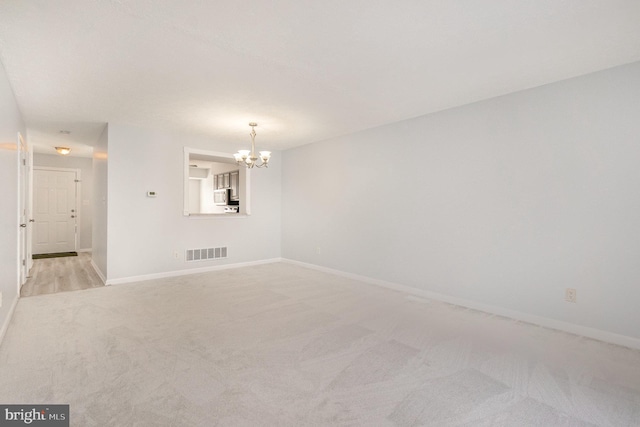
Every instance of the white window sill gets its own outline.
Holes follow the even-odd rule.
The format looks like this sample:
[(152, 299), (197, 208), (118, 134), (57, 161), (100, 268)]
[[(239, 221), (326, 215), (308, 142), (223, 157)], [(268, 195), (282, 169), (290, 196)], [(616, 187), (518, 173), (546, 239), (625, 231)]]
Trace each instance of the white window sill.
[(218, 214), (185, 214), (190, 219), (195, 219), (199, 220), (206, 219), (232, 219), (247, 218), (251, 215), (247, 214), (237, 213), (220, 213)]

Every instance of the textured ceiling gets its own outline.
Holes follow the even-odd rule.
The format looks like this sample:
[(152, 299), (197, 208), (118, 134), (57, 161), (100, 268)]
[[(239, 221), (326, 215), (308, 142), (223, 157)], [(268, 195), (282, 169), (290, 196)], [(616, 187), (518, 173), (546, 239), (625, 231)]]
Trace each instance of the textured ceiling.
[[(249, 121), (259, 122), (257, 142), (260, 149), (283, 149), (353, 132), (631, 62), (640, 61), (640, 1), (634, 0), (388, 0), (325, 0), (321, 1), (277, 0), (215, 1), (207, 0), (0, 0), (0, 56), (28, 127), (31, 143), (46, 145), (94, 144), (107, 121), (205, 135), (213, 140), (248, 145)], [(72, 131), (71, 136), (59, 135), (61, 128)]]

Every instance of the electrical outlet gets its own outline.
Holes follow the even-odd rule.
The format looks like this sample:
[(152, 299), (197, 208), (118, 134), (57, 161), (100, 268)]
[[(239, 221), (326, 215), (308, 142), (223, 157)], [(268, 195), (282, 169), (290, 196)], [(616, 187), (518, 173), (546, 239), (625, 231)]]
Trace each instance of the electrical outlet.
[(176, 259), (180, 259), (180, 255), (178, 251), (174, 251), (173, 254), (173, 258)]
[(567, 302), (576, 303), (576, 289), (570, 288), (566, 288), (565, 293), (565, 299)]

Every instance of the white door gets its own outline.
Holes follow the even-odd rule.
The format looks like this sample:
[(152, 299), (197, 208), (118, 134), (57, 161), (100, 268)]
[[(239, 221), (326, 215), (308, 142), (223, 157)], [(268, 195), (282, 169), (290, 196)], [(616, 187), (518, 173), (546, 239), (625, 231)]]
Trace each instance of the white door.
[(33, 179), (33, 216), (34, 220), (32, 254), (56, 253), (61, 252), (71, 252), (76, 250), (76, 225), (77, 215), (76, 200), (77, 172), (34, 168)]

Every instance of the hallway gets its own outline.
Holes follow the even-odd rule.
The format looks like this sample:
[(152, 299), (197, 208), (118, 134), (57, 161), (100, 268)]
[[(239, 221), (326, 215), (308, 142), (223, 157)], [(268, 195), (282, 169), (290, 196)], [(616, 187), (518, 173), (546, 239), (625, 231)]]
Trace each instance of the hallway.
[(28, 279), (21, 289), (21, 296), (23, 297), (87, 289), (105, 286), (91, 265), (91, 252), (81, 252), (76, 256), (42, 259), (35, 259)]

